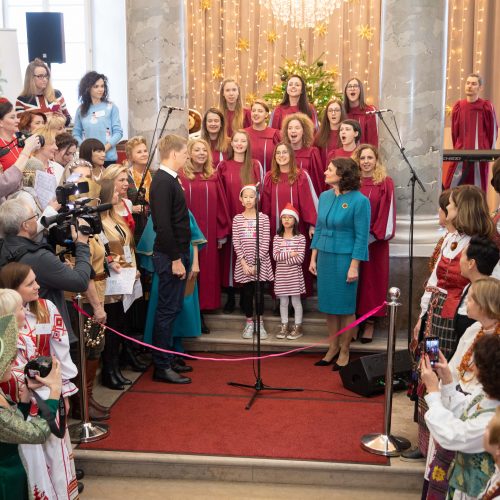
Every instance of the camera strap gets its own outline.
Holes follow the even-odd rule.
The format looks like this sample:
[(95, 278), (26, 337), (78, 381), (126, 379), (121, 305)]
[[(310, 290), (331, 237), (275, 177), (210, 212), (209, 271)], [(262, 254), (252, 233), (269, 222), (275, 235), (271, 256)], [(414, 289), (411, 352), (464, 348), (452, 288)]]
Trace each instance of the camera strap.
[(58, 404), (59, 423), (57, 423), (57, 415), (52, 415), (51, 411), (45, 400), (44, 400), (34, 391), (34, 396), (42, 417), (48, 422), (49, 427), (51, 431), (55, 436), (59, 438), (63, 438), (65, 434), (66, 430), (66, 411), (63, 397), (60, 396)]

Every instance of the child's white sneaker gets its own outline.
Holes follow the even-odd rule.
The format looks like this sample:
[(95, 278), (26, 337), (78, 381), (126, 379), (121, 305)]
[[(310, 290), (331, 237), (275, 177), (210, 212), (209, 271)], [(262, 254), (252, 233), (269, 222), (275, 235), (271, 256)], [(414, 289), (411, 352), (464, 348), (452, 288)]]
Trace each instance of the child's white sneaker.
[(253, 335), (253, 322), (247, 322), (245, 326), (242, 334), (242, 338), (247, 339), (252, 339)]
[(260, 325), (260, 336), (261, 340), (269, 338), (267, 332), (264, 327), (264, 324), (261, 320)]

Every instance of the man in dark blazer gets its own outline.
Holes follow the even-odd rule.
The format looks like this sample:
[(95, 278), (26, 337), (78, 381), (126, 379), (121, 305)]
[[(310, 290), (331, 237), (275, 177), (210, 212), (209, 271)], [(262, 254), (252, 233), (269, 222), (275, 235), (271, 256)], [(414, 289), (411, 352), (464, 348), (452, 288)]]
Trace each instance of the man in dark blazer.
[[(182, 137), (175, 135), (168, 135), (159, 140), (158, 147), (161, 164), (151, 183), (150, 194), (151, 215), (156, 236), (154, 245), (153, 262), (155, 270), (159, 277), (158, 298), (153, 337), (153, 345), (171, 351), (173, 346), (172, 331), (174, 322), (182, 308), (187, 274), (190, 264), (189, 260), (190, 228), (189, 215), (183, 191), (178, 178), (178, 172), (187, 162), (187, 141)], [(173, 355), (153, 350), (154, 373), (152, 379), (162, 382), (182, 384), (190, 383), (191, 379), (181, 373), (192, 371), (191, 367), (179, 363)]]

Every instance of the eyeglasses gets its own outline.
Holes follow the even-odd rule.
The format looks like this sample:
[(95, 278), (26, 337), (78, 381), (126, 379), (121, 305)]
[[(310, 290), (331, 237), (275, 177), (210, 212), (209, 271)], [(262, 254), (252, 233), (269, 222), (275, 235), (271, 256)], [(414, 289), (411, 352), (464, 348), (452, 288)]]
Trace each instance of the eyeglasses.
[(47, 80), (49, 79), (49, 75), (47, 74), (41, 74), (39, 75), (34, 75), (35, 78), (42, 79), (47, 79)]
[(34, 215), (23, 221), (23, 222), (27, 222), (33, 219), (38, 222), (39, 216), (38, 214), (34, 214)]
[(360, 88), (359, 84), (350, 84), (345, 88), (350, 89), (355, 89)]
[(289, 156), (289, 152), (288, 151), (284, 151), (280, 152), (278, 151), (274, 154), (277, 156)]

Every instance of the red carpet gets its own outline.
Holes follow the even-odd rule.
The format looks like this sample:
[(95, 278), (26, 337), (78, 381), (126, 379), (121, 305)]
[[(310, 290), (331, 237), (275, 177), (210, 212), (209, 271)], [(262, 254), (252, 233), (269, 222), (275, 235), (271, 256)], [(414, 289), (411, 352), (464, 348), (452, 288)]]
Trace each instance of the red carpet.
[(244, 409), (253, 390), (228, 386), (227, 381), (254, 384), (252, 362), (230, 363), (219, 363), (200, 361), (193, 362), (192, 384), (181, 386), (152, 382), (150, 371), (141, 377), (131, 390), (124, 394), (112, 408), (110, 424), (110, 437), (81, 447), (87, 449), (212, 455), (367, 463), (386, 465), (388, 459), (362, 451), (359, 444), (361, 435), (381, 431), (383, 424), (383, 397), (362, 398), (344, 389), (337, 373), (333, 373), (330, 367), (314, 367), (313, 363), (319, 356), (305, 354), (262, 361), (262, 379), (267, 386), (304, 387), (304, 392), (262, 391), (250, 411)]

